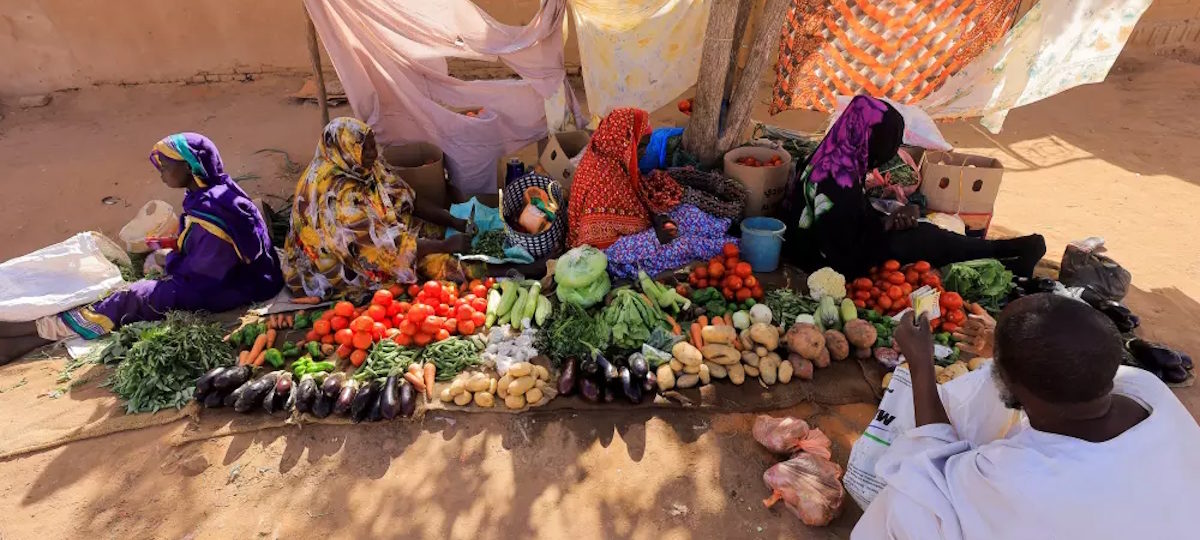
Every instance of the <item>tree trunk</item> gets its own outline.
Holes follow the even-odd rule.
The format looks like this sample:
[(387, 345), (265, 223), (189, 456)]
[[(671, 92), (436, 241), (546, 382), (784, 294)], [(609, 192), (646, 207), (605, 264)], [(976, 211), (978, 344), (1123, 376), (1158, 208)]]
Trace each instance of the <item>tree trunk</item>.
[(743, 1), (739, 4), (735, 26), (734, 34), (735, 38), (730, 48), (730, 62), (725, 80), (725, 85), (723, 93), (723, 98), (727, 98), (732, 95), (734, 84), (737, 78), (740, 54), (749, 20), (754, 8), (754, 0)]
[[(750, 0), (714, 0), (710, 13), (701, 58), (702, 68), (693, 104), (693, 112), (682, 141), (685, 150), (696, 157), (702, 165), (712, 166), (739, 141), (748, 124), (759, 79), (769, 60), (772, 47), (777, 43), (789, 0), (766, 0), (760, 20), (756, 23), (753, 44), (745, 67), (737, 80), (733, 81), (739, 42), (747, 21), (751, 7)], [(719, 125), (721, 104), (728, 87), (732, 87), (724, 130)]]

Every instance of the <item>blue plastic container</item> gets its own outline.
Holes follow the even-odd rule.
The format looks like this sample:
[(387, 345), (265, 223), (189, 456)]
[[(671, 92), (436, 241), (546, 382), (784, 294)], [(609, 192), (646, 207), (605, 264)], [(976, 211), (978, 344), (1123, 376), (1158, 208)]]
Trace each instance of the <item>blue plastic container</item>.
[(741, 224), (741, 257), (751, 265), (754, 272), (770, 272), (776, 270), (778, 266), (786, 224), (777, 219), (768, 217), (752, 217), (744, 220)]

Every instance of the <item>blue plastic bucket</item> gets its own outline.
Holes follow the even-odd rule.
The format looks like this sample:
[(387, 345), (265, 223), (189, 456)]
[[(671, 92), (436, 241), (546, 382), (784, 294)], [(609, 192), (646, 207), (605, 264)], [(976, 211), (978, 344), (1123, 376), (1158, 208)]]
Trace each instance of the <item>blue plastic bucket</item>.
[(752, 217), (744, 220), (741, 224), (741, 258), (750, 264), (754, 272), (771, 272), (778, 268), (784, 233), (786, 229), (785, 223), (777, 219), (768, 217)]

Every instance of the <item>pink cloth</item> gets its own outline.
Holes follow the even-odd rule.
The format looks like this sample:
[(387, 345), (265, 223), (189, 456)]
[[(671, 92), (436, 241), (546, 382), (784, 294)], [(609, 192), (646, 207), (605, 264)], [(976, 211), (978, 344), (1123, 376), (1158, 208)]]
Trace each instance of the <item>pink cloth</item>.
[[(419, 141), (436, 143), (445, 152), (452, 183), (467, 194), (497, 192), (497, 162), (501, 157), (547, 135), (545, 100), (558, 92), (566, 92), (568, 106), (576, 106), (564, 76), (562, 23), (567, 6), (566, 0), (546, 0), (529, 25), (518, 27), (500, 24), (469, 0), (305, 0), (306, 6), (357, 116), (371, 125), (382, 145)], [(463, 81), (447, 75), (446, 56), (489, 61), (501, 61), (521, 76), (521, 80), (489, 80)], [(484, 114), (469, 118), (451, 109), (484, 107)]]

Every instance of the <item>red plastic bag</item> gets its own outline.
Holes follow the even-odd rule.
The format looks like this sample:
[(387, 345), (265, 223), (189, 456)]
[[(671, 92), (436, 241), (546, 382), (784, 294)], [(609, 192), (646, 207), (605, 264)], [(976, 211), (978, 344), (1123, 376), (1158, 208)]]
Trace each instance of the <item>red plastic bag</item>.
[(811, 428), (805, 421), (794, 418), (776, 418), (760, 414), (756, 419), (753, 429), (753, 437), (761, 444), (774, 454), (790, 454), (800, 451), (806, 452), (827, 459), (831, 459), (831, 440), (817, 428)]
[(840, 514), (845, 493), (840, 479), (842, 471), (838, 465), (826, 459), (810, 454), (801, 452), (791, 459), (774, 465), (764, 473), (763, 480), (772, 491), (772, 496), (762, 502), (765, 506), (770, 507), (780, 500), (784, 501), (789, 509), (807, 526), (826, 526)]

